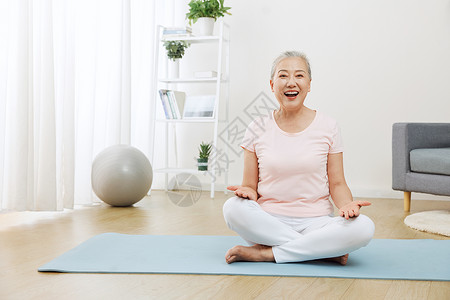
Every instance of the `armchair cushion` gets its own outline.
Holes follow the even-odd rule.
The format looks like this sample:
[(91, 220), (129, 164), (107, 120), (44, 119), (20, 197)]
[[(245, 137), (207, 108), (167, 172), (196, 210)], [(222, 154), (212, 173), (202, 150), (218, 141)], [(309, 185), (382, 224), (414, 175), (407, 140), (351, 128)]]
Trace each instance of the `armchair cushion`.
[(411, 171), (421, 173), (435, 174), (450, 175), (450, 148), (433, 148), (429, 149), (425, 148), (426, 149), (415, 149), (410, 152), (410, 161)]

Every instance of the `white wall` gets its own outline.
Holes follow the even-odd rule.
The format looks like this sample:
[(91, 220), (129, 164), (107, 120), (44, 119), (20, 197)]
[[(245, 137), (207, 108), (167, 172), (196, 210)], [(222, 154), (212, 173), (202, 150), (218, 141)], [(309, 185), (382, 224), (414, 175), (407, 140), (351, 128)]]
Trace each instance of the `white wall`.
[[(392, 191), (391, 186), (391, 129), (394, 122), (450, 122), (450, 0), (421, 1), (417, 0), (375, 0), (365, 1), (351, 0), (339, 1), (327, 0), (315, 1), (225, 0), (225, 6), (231, 6), (232, 16), (227, 16), (225, 20), (231, 27), (231, 120), (242, 115), (242, 111), (261, 91), (272, 97), (269, 87), (269, 74), (272, 60), (282, 51), (292, 49), (304, 51), (310, 59), (312, 67), (312, 90), (307, 99), (306, 105), (335, 117), (341, 125), (346, 150), (344, 154), (346, 178), (355, 196), (364, 197), (401, 197), (401, 193)], [(230, 166), (230, 183), (239, 184), (242, 179), (242, 157), (232, 156), (234, 161)], [(430, 198), (429, 195), (418, 195), (414, 198)]]

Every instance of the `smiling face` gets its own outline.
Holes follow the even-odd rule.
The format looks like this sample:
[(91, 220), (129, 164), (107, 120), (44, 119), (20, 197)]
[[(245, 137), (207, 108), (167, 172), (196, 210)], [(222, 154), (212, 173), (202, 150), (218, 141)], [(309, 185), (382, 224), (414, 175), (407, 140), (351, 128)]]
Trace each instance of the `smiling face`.
[(279, 108), (289, 110), (300, 109), (303, 105), (305, 99), (310, 89), (311, 80), (308, 73), (308, 67), (305, 61), (300, 57), (288, 57), (281, 60), (276, 67), (274, 75), (270, 82), (271, 88), (281, 107)]

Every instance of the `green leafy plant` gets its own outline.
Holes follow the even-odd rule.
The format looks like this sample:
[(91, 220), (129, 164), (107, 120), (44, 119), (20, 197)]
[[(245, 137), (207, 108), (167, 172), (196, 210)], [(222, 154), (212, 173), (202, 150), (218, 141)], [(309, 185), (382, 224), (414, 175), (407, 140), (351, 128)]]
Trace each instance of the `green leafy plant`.
[(208, 159), (211, 153), (211, 151), (212, 145), (210, 143), (206, 143), (202, 142), (200, 145), (199, 150), (199, 158), (202, 159)]
[(174, 61), (178, 59), (182, 58), (185, 53), (185, 49), (189, 47), (191, 45), (190, 44), (184, 41), (167, 41), (163, 43), (165, 48), (166, 49), (168, 58)]
[(232, 15), (228, 11), (232, 7), (224, 7), (224, 0), (191, 0), (189, 4), (190, 10), (186, 15), (186, 19), (188, 19), (190, 26), (198, 20), (198, 18), (207, 17), (213, 18), (216, 20), (220, 17), (224, 17), (225, 14)]

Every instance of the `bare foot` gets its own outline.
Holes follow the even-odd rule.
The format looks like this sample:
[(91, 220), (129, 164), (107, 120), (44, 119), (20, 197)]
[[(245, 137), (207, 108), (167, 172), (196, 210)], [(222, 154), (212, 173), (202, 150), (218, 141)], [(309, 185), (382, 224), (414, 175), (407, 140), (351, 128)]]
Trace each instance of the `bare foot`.
[(230, 264), (237, 261), (250, 261), (254, 262), (271, 261), (275, 261), (273, 256), (272, 247), (263, 245), (257, 244), (249, 247), (238, 245), (228, 250), (225, 256), (227, 264)]
[(337, 257), (329, 258), (325, 260), (336, 262), (342, 265), (346, 265), (347, 263), (349, 254), (345, 254), (345, 255)]

